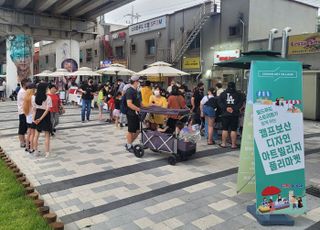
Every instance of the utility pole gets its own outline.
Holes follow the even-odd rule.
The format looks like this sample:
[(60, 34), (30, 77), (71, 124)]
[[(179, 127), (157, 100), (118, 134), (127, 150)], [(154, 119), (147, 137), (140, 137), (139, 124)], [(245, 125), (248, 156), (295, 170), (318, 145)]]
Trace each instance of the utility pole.
[(134, 24), (134, 20), (136, 20), (136, 24), (137, 23), (139, 19), (139, 18), (142, 16), (137, 13), (134, 13), (134, 6), (132, 5), (131, 13), (129, 14), (124, 15), (123, 17), (130, 17), (130, 22), (128, 22), (130, 23), (126, 22), (131, 25)]

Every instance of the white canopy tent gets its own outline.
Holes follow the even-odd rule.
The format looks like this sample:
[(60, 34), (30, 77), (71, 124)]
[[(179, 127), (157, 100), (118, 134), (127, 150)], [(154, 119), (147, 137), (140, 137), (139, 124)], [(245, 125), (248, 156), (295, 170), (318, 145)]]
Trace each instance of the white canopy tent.
[(123, 65), (115, 63), (116, 64), (111, 64), (110, 67), (108, 67), (101, 69), (95, 72), (102, 74), (112, 75), (121, 76), (131, 76), (137, 74), (133, 71), (128, 69)]
[(46, 77), (53, 72), (49, 70), (45, 70), (43, 71), (42, 72), (35, 75), (33, 76), (40, 77)]

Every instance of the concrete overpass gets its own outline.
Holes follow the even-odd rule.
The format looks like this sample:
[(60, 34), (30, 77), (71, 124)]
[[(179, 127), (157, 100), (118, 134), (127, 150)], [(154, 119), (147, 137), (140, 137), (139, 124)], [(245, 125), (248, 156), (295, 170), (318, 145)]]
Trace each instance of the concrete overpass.
[(96, 18), (117, 8), (133, 1), (134, 0), (0, 0), (0, 37), (6, 37), (12, 34), (27, 34), (32, 36), (36, 40), (45, 40), (68, 39), (79, 40), (77, 41), (92, 39), (97, 35), (97, 29)]

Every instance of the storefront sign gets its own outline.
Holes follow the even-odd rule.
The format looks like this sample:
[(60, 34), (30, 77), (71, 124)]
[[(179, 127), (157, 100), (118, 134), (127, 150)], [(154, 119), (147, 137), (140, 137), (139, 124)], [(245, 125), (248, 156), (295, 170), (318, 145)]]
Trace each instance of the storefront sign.
[(200, 69), (200, 57), (188, 57), (183, 59), (183, 67), (181, 68), (186, 69)]
[(109, 67), (112, 63), (112, 61), (108, 59), (101, 61), (100, 62), (100, 68), (104, 68)]
[(153, 19), (143, 22), (133, 25), (129, 26), (129, 36), (133, 35), (147, 32), (156, 30), (161, 29), (166, 27), (166, 16), (164, 16), (157, 18)]
[[(302, 214), (306, 212), (305, 177), (303, 122), (302, 89), (302, 64), (298, 62), (266, 62), (259, 61), (251, 63), (251, 74), (253, 102), (253, 125), (254, 147), (255, 169), (256, 182), (256, 201), (257, 212), (264, 214)], [(290, 85), (290, 88), (285, 86)]]
[(223, 51), (218, 51), (214, 52), (214, 64), (219, 63), (225, 61), (233, 60), (234, 59), (240, 57), (240, 50), (227, 50)]
[(116, 64), (115, 63), (123, 65), (127, 68), (127, 60), (125, 59), (112, 59), (112, 64)]
[(114, 63), (121, 64), (127, 67), (127, 60), (125, 59), (105, 59), (107, 60), (100, 61), (100, 68), (106, 68), (110, 66), (112, 64), (116, 64)]
[(311, 53), (315, 53), (320, 52), (320, 33), (313, 33), (311, 34), (307, 34), (292, 36), (289, 37), (288, 44), (288, 55), (295, 55)]

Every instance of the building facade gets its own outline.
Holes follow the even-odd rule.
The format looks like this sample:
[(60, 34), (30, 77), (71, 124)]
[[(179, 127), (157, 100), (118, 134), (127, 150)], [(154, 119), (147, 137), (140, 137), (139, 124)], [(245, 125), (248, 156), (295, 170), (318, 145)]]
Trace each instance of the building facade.
[[(201, 78), (208, 86), (213, 84), (217, 81), (227, 82), (231, 80), (237, 82), (238, 86), (244, 89), (247, 83), (242, 70), (219, 68), (214, 65), (218, 62), (239, 56), (241, 52), (260, 49), (266, 50), (268, 45), (268, 33), (273, 28), (278, 28), (279, 33), (275, 35), (274, 50), (281, 51), (281, 32), (284, 27), (292, 27), (291, 35), (317, 32), (317, 8), (312, 6), (295, 1), (287, 0), (223, 0), (219, 6), (211, 1), (141, 22), (122, 28), (110, 29), (93, 40), (80, 43), (80, 66), (87, 66), (95, 70), (111, 63), (120, 63), (135, 71), (140, 71), (149, 64), (156, 61), (165, 61), (171, 63), (176, 67), (190, 73), (190, 77), (178, 78), (177, 80), (185, 81), (191, 85)], [(52, 63), (55, 59), (52, 44), (40, 48), (40, 70), (47, 69), (56, 65)], [(170, 78), (165, 82), (167, 83), (172, 79)], [(156, 81), (160, 79), (152, 78)]]

